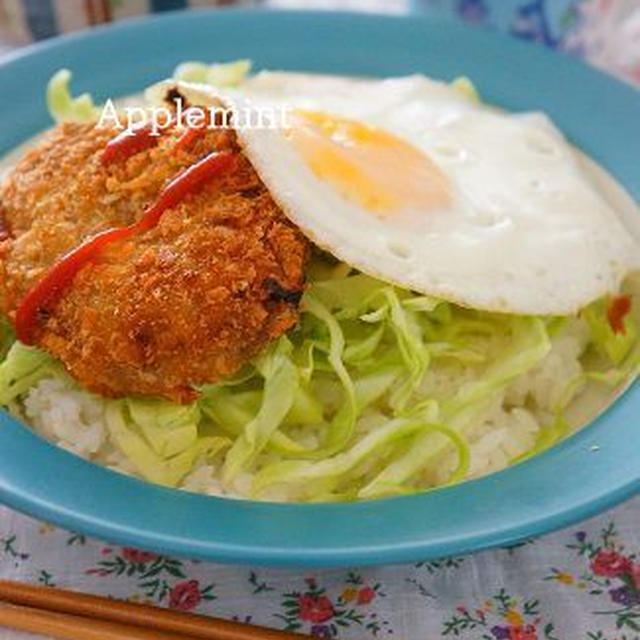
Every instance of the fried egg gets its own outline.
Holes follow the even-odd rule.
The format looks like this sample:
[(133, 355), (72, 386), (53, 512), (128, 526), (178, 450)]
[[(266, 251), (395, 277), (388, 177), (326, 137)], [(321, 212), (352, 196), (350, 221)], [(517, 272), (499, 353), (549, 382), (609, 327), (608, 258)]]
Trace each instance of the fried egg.
[(640, 241), (627, 221), (640, 220), (636, 205), (625, 198), (626, 220), (619, 208), (621, 187), (602, 171), (597, 180), (552, 122), (542, 113), (509, 114), (479, 103), (467, 85), (453, 86), (418, 75), (380, 80), (263, 71), (227, 95), (237, 110), (286, 108), (289, 115), (285, 126), (265, 127), (239, 126), (237, 134), (247, 156), (286, 215), (316, 244), (361, 271), (397, 285), (476, 309), (524, 314), (566, 314), (575, 312), (605, 293), (617, 291), (624, 276), (640, 266)]

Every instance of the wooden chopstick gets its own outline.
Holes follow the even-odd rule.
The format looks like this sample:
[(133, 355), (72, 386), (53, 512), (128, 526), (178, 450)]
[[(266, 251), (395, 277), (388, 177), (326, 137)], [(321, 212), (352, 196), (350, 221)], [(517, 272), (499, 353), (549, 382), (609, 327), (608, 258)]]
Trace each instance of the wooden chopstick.
[(4, 603), (0, 603), (0, 626), (5, 626), (23, 631), (31, 632), (66, 640), (193, 640), (193, 636), (160, 631), (98, 619), (55, 612), (47, 610)]
[(0, 619), (0, 625), (71, 640), (192, 640), (196, 638), (208, 640), (300, 640), (300, 635), (278, 630), (189, 613), (172, 611), (148, 605), (132, 603), (55, 588), (30, 585), (6, 580), (0, 580)]

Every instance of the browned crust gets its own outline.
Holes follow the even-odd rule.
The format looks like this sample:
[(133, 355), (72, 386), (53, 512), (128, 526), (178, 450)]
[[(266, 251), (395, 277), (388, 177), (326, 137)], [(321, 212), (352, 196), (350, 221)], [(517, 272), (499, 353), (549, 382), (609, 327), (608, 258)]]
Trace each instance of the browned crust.
[(56, 259), (98, 230), (132, 223), (172, 177), (210, 151), (231, 149), (239, 154), (237, 169), (208, 183), (204, 189), (165, 213), (157, 227), (131, 240), (113, 243), (97, 263), (84, 267), (45, 323), (37, 343), (61, 359), (83, 386), (106, 395), (155, 394), (186, 402), (194, 397), (192, 385), (216, 381), (237, 371), (245, 362), (297, 322), (299, 294), (303, 286), (309, 243), (281, 212), (236, 143), (233, 131), (212, 131), (198, 139), (191, 150), (178, 152), (173, 148), (180, 131), (165, 134), (156, 147), (135, 155), (124, 163), (102, 167), (99, 154), (116, 131), (98, 130), (89, 124), (64, 124), (53, 130), (44, 142), (21, 161), (0, 190), (1, 228), (11, 229), (11, 237), (0, 238), (0, 306), (12, 318), (22, 296)]

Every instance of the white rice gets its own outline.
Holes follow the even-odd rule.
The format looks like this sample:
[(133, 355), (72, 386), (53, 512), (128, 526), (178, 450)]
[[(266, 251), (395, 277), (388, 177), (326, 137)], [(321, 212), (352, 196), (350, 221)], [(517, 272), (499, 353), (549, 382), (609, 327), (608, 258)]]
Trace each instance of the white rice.
[(95, 395), (72, 389), (66, 381), (56, 378), (42, 380), (30, 390), (24, 401), (24, 412), (31, 425), (43, 435), (65, 449), (87, 458), (94, 458), (107, 442), (107, 433), (104, 421), (104, 405)]

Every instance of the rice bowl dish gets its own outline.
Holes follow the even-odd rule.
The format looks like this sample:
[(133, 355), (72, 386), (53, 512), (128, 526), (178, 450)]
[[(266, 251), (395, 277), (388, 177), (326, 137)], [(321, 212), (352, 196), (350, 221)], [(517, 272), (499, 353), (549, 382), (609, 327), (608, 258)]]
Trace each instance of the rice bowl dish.
[[(540, 288), (523, 285), (540, 267), (526, 254), (519, 263), (516, 249), (511, 265), (516, 270), (496, 295), (496, 270), (478, 271), (479, 260), (454, 273), (459, 266), (455, 247), (448, 247), (450, 272), (436, 271), (441, 260), (404, 271), (368, 252), (364, 232), (377, 223), (390, 226), (382, 239), (406, 266), (406, 240), (417, 233), (410, 220), (398, 223), (388, 216), (399, 193), (407, 193), (406, 183), (388, 185), (362, 201), (368, 182), (359, 173), (355, 193), (343, 177), (297, 148), (306, 172), (298, 194), (263, 149), (277, 149), (276, 159), (292, 152), (273, 132), (237, 132), (239, 152), (245, 155), (260, 180), (261, 193), (247, 198), (272, 198), (273, 217), (287, 235), (286, 250), (300, 253), (284, 284), (269, 273), (262, 307), (271, 322), (268, 334), (243, 363), (238, 357), (214, 380), (195, 379), (195, 396), (176, 395), (162, 380), (151, 394), (136, 377), (130, 394), (115, 384), (106, 388), (100, 371), (87, 373), (71, 360), (75, 351), (60, 344), (68, 329), (49, 326), (56, 313), (40, 314), (47, 341), (15, 342), (16, 308), (9, 304), (8, 286), (2, 298), (9, 321), (5, 325), (0, 371), (0, 402), (42, 435), (80, 456), (146, 480), (208, 494), (285, 501), (362, 500), (435, 488), (484, 475), (542, 451), (593, 417), (638, 371), (636, 287), (632, 273), (638, 268), (638, 239), (571, 171), (579, 202), (598, 202), (599, 215), (609, 216), (611, 233), (593, 251), (574, 254), (578, 265), (574, 272), (548, 264)], [(367, 113), (350, 113), (343, 86), (335, 102), (319, 109), (299, 79), (282, 78), (288, 97), (299, 99), (298, 109), (335, 115), (319, 125), (304, 115), (303, 146), (329, 129), (332, 136), (350, 131), (354, 116), (366, 120), (366, 127), (354, 131), (356, 136), (372, 137), (391, 158), (378, 158), (384, 168), (396, 152), (417, 163), (416, 170), (444, 185), (445, 194), (412, 193), (408, 208), (449, 210), (435, 238), (460, 238), (464, 228), (451, 224), (477, 215), (482, 230), (474, 239), (486, 257), (483, 240), (503, 216), (456, 204), (469, 185), (457, 170), (447, 173), (447, 162), (426, 169), (414, 152), (396, 142), (407, 138)], [(274, 100), (264, 84), (270, 79), (244, 80), (242, 65), (230, 67), (192, 65), (178, 69), (177, 78), (155, 90), (163, 101), (171, 87), (192, 104), (221, 99), (221, 85), (233, 100)], [(477, 100), (469, 83), (436, 87), (458, 109), (477, 119)], [(66, 94), (61, 119), (92, 121), (86, 99), (79, 103)], [(360, 230), (354, 236), (336, 218), (324, 229), (328, 211), (337, 211)], [(553, 138), (564, 154), (566, 143), (550, 134), (548, 121), (522, 123)], [(577, 246), (565, 225), (557, 236), (573, 243), (557, 254), (564, 260), (569, 246)], [(86, 314), (63, 316), (71, 327), (82, 327)], [(77, 348), (87, 368), (96, 367), (83, 343)], [(438, 113), (436, 120), (460, 119), (460, 112)], [(557, 299), (550, 295), (553, 279), (562, 276)], [(348, 170), (360, 169), (361, 157), (349, 158)], [(176, 144), (188, 131), (178, 130), (167, 144)], [(412, 260), (422, 256), (419, 245), (408, 248)], [(432, 96), (414, 102), (433, 109)], [(488, 194), (476, 194), (465, 199), (465, 206)], [(472, 254), (470, 238), (459, 244)], [(95, 264), (83, 265), (85, 280)], [(566, 283), (585, 275), (575, 288)], [(542, 214), (532, 228), (546, 224)], [(342, 204), (339, 212), (334, 205), (336, 193)], [(3, 210), (10, 199), (3, 191)], [(304, 285), (296, 278), (304, 270)]]

